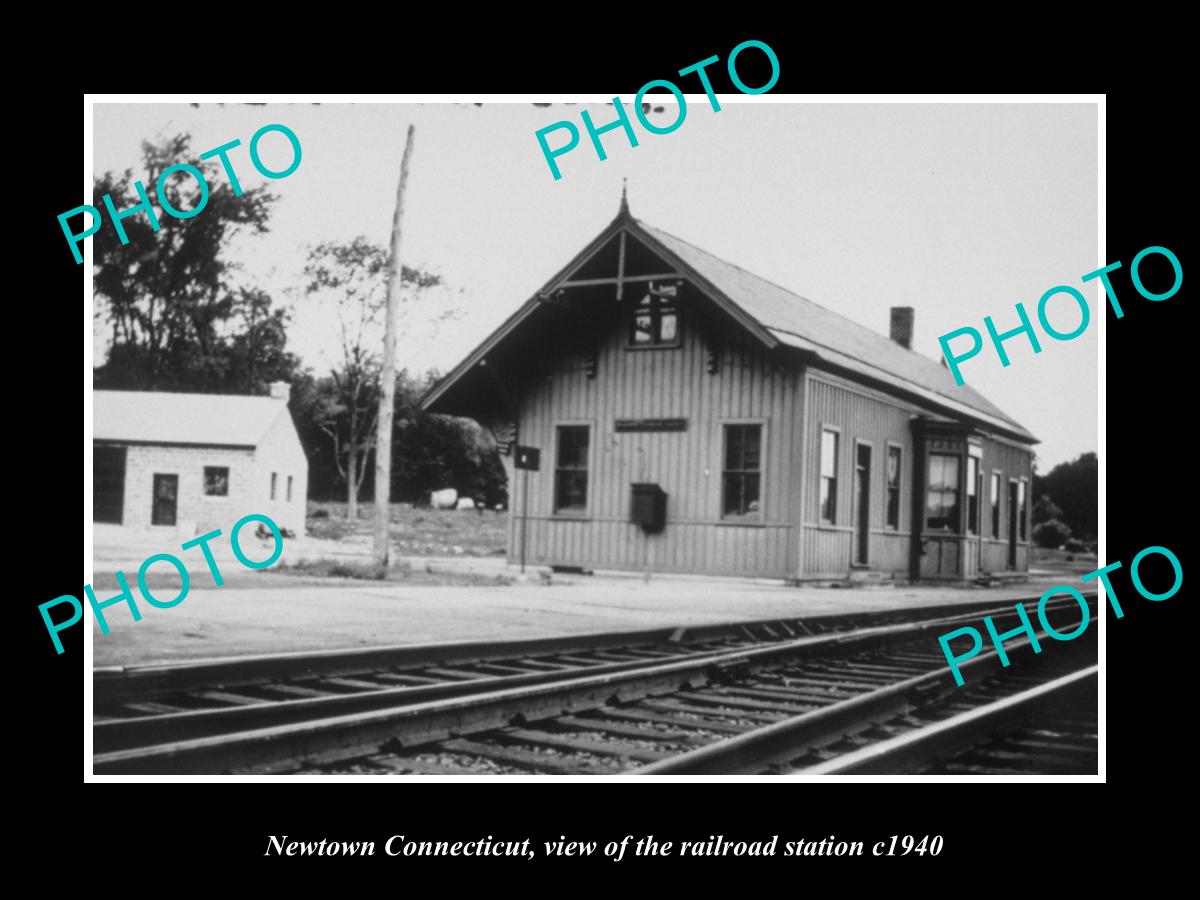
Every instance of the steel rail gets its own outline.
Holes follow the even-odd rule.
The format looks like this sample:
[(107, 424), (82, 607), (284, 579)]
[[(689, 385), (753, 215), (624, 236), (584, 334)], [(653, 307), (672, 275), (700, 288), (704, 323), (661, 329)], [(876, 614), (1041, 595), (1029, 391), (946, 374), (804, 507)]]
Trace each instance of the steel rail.
[(94, 701), (109, 703), (133, 698), (141, 700), (167, 693), (206, 687), (225, 687), (286, 679), (345, 676), (395, 668), (497, 661), (530, 656), (627, 648), (642, 645), (708, 641), (728, 638), (779, 639), (829, 631), (900, 623), (916, 619), (971, 613), (982, 615), (1020, 603), (1037, 602), (1037, 597), (1006, 600), (988, 599), (968, 604), (949, 604), (827, 615), (779, 617), (747, 621), (504, 641), (478, 641), (435, 643), (201, 659), (176, 663), (97, 667), (93, 669)]
[[(566, 681), (573, 678), (644, 670), (650, 661), (657, 665), (715, 657), (732, 652), (727, 649), (683, 652), (654, 661), (634, 660), (502, 676), (483, 677), (467, 681), (450, 681), (435, 685), (394, 687), (326, 697), (264, 702), (252, 705), (149, 715), (96, 722), (93, 726), (93, 751), (100, 755), (141, 746), (169, 743), (239, 731), (247, 731), (307, 720), (346, 715), (398, 706)], [(971, 612), (941, 619), (944, 624), (953, 624), (975, 618), (980, 613)], [(792, 647), (815, 642), (824, 635), (793, 639)], [(1009, 611), (999, 607), (990, 611), (995, 614)], [(1063, 599), (1063, 605), (1074, 602)]]
[[(863, 730), (884, 719), (955, 694), (960, 688), (941, 669), (912, 677), (838, 703), (788, 718), (634, 770), (631, 775), (757, 774), (775, 764), (784, 763), (799, 756), (806, 748), (831, 743), (856, 730)], [(998, 654), (993, 649), (959, 665), (967, 682), (984, 671), (997, 669)], [(1005, 647), (1010, 659), (1021, 659), (1032, 655), (1029, 639), (1022, 639)], [(803, 774), (815, 774), (814, 769), (804, 769)]]
[(1030, 689), (919, 729), (866, 747), (824, 763), (795, 770), (790, 774), (824, 775), (882, 773), (901, 773), (908, 769), (950, 756), (987, 738), (1012, 730), (1033, 718), (1047, 705), (1060, 704), (1096, 687), (1099, 667), (1094, 664)]
[[(943, 618), (784, 641), (765, 646), (709, 653), (665, 663), (655, 662), (617, 672), (595, 672), (546, 683), (352, 713), (96, 754), (93, 761), (96, 774), (174, 772), (283, 771), (296, 765), (338, 760), (378, 745), (409, 746), (462, 734), (605, 704), (613, 699), (630, 699), (657, 690), (706, 683), (712, 673), (747, 672), (786, 660), (836, 651), (867, 649), (907, 641), (978, 616), (976, 611)], [(949, 669), (938, 671), (941, 679), (949, 681)]]

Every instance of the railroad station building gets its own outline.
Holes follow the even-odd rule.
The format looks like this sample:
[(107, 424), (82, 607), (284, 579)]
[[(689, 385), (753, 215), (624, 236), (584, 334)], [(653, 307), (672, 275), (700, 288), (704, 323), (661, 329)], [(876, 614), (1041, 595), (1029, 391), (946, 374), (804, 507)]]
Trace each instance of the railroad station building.
[(98, 390), (93, 392), (93, 520), (136, 528), (165, 527), (191, 534), (219, 528), (225, 533), (242, 516), (259, 512), (299, 536), (304, 534), (308, 464), (288, 407), (289, 386), (282, 381), (271, 385), (271, 396), (253, 396)]
[(510, 486), (509, 558), (547, 566), (803, 579), (960, 580), (1029, 570), (1032, 434), (969, 386), (956, 386), (944, 365), (910, 350), (915, 310), (892, 307), (887, 337), (632, 217), (624, 197), (618, 215), (602, 232), (426, 395), (425, 409), (475, 418), (516, 451)]

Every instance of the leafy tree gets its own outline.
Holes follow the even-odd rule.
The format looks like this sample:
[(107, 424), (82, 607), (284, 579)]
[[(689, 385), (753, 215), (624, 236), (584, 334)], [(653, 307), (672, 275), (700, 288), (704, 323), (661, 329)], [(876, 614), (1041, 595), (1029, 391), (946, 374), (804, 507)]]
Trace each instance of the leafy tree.
[(1038, 497), (1033, 506), (1032, 511), (1032, 521), (1034, 525), (1053, 520), (1061, 519), (1063, 513), (1061, 509), (1048, 494), (1043, 494)]
[(1096, 538), (1098, 526), (1098, 459), (1095, 452), (1081, 454), (1077, 459), (1056, 466), (1044, 476), (1034, 474), (1034, 494), (1039, 497), (1046, 496), (1053, 497), (1054, 503), (1061, 508), (1061, 521), (1067, 525), (1076, 536), (1089, 539)]
[[(430, 491), (454, 486), (462, 495), (481, 499), (489, 506), (508, 503), (507, 480), (494, 438), (471, 420), (423, 412), (418, 401), (438, 378), (433, 371), (416, 377), (403, 370), (397, 376), (394, 412), (394, 431), (391, 495), (393, 500), (421, 504), (427, 502)], [(334, 445), (329, 435), (319, 427), (319, 408), (336, 386), (331, 376), (301, 376), (293, 383), (291, 408), (309, 460), (309, 495), (314, 499), (346, 498), (345, 481), (334, 458)], [(360, 491), (371, 491), (374, 481), (374, 467), (366, 467)]]
[[(188, 135), (180, 134), (155, 143), (142, 142), (142, 172), (105, 173), (94, 182), (94, 206), (103, 209), (102, 196), (108, 194), (117, 210), (128, 209), (140, 201), (133, 182), (142, 181), (160, 224), (156, 232), (147, 214), (141, 211), (122, 220), (129, 244), (121, 244), (114, 227), (104, 227), (93, 237), (97, 318), (111, 330), (108, 359), (95, 373), (96, 387), (261, 393), (270, 381), (293, 379), (299, 364), (286, 350), (286, 312), (273, 308), (271, 299), (265, 292), (235, 284), (237, 268), (227, 254), (233, 240), (267, 231), (273, 197), (261, 187), (235, 194), (218, 160), (199, 161)], [(164, 168), (186, 161), (204, 172), (209, 195), (203, 211), (190, 219), (179, 219), (162, 212), (154, 188)], [(165, 185), (166, 198), (175, 209), (195, 209), (202, 192), (192, 176), (177, 172)]]
[(1071, 529), (1064, 523), (1055, 519), (1036, 525), (1033, 529), (1033, 538), (1036, 545), (1045, 548), (1058, 548), (1064, 545), (1071, 537)]
[[(340, 357), (327, 378), (316, 382), (310, 410), (313, 422), (333, 445), (332, 457), (341, 480), (347, 485), (347, 518), (357, 519), (359, 494), (368, 471), (378, 414), (380, 368), (378, 330), (386, 299), (386, 283), (389, 260), (388, 250), (360, 236), (349, 242), (325, 242), (311, 249), (304, 271), (306, 295), (337, 310)], [(401, 281), (412, 293), (442, 284), (441, 276), (404, 266)]]
[(437, 380), (437, 373), (430, 372), (417, 382), (403, 373), (398, 381), (396, 409), (397, 437), (393, 453), (393, 493), (399, 498), (416, 503), (424, 502), (432, 490), (453, 486), (461, 495), (483, 501), (488, 506), (507, 503), (507, 480), (494, 437), (477, 423), (469, 419), (424, 412), (419, 405), (420, 398)]

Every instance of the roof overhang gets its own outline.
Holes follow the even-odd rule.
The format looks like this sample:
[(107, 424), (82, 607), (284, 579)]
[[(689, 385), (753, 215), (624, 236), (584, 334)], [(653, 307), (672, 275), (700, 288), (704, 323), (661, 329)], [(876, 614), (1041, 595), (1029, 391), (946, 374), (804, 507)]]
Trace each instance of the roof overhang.
[(1024, 443), (1033, 444), (1039, 442), (1037, 438), (1021, 426), (987, 414), (964, 403), (898, 377), (870, 362), (853, 357), (824, 346), (812, 340), (777, 329), (770, 329), (784, 346), (805, 352), (813, 358), (859, 377), (866, 377), (894, 392), (898, 391), (917, 400), (945, 411), (959, 418), (979, 422), (1013, 437)]
[(486, 360), (491, 353), (525, 323), (546, 302), (545, 298), (562, 288), (587, 261), (611, 240), (623, 232), (634, 237), (650, 250), (670, 264), (703, 295), (737, 322), (769, 350), (779, 347), (783, 341), (771, 330), (762, 325), (677, 255), (639, 225), (625, 209), (590, 243), (428, 392), (421, 400), (422, 410), (431, 410), (462, 378)]
[(868, 360), (851, 356), (806, 337), (763, 324), (640, 224), (623, 204), (618, 216), (594, 239), (429, 391), (421, 399), (421, 409), (429, 411), (469, 374), (478, 367), (542, 307), (548, 305), (548, 298), (571, 281), (573, 275), (611, 240), (623, 232), (634, 237), (670, 265), (705, 297), (742, 327), (766, 349), (799, 351), (823, 364), (871, 381), (890, 393), (898, 394), (962, 419), (981, 424), (1025, 444), (1039, 443), (1038, 439), (1016, 422), (990, 414), (963, 401), (903, 378)]
[(191, 442), (160, 440), (129, 440), (117, 438), (93, 438), (93, 444), (103, 446), (161, 446), (248, 451), (257, 451), (257, 445), (249, 444), (216, 443), (210, 442)]

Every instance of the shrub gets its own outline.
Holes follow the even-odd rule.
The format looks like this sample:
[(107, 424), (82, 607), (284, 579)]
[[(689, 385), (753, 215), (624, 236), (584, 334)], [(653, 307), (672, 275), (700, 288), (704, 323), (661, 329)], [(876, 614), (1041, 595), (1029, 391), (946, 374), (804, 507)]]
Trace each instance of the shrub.
[(1065, 550), (1072, 553), (1084, 553), (1089, 551), (1088, 544), (1083, 541), (1073, 538), (1067, 540), (1064, 546)]
[(1033, 539), (1037, 546), (1044, 548), (1058, 548), (1071, 538), (1070, 528), (1064, 523), (1055, 519), (1036, 525), (1033, 530)]
[(328, 508), (320, 507), (311, 512), (311, 518), (316, 519), (328, 519), (330, 515)]

